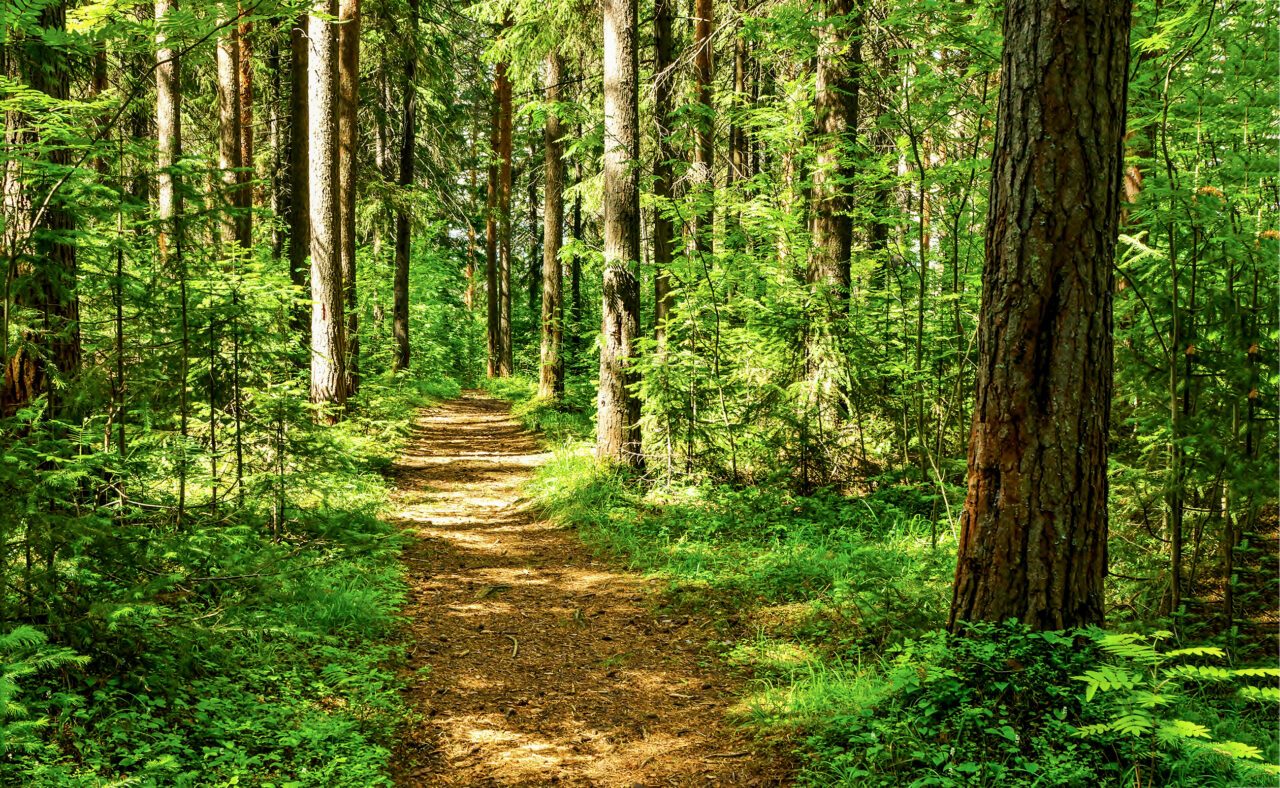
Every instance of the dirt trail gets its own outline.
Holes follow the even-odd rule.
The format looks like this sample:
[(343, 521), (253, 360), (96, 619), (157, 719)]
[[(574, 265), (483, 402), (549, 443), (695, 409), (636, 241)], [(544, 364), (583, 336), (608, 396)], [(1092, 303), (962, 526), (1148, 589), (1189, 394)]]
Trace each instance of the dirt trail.
[(519, 498), (519, 487), (548, 456), (511, 416), (506, 405), (481, 393), (470, 393), (422, 414), (409, 449), (394, 469), (399, 521), (419, 536), (405, 554), (413, 580), (408, 612), (412, 616), (411, 669), (429, 667), (413, 684), (409, 698), (423, 718), (407, 733), (397, 755), (397, 781), (406, 786), (759, 786), (787, 784), (788, 767), (774, 754), (762, 750), (724, 719), (732, 699), (733, 680), (706, 666), (704, 622), (656, 617), (649, 606), (652, 584), (593, 555), (570, 533), (541, 520)]

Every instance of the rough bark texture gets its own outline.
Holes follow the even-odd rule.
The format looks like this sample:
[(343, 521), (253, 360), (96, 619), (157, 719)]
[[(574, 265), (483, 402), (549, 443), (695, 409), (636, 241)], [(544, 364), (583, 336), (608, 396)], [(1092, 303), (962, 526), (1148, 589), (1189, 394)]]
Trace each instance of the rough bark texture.
[(852, 158), (847, 151), (857, 127), (858, 99), (857, 67), (860, 62), (861, 20), (851, 21), (850, 16), (855, 13), (855, 0), (830, 0), (826, 10), (828, 24), (822, 29), (818, 60), (814, 133), (818, 148), (813, 181), (813, 250), (810, 260), (809, 277), (811, 282), (825, 287), (833, 318), (842, 312), (850, 283), (850, 258), (852, 226), (849, 214), (848, 181), (853, 174)]
[(311, 399), (316, 404), (339, 405), (345, 403), (345, 351), (342, 274), (337, 246), (340, 240), (337, 207), (338, 162), (337, 144), (337, 30), (331, 20), (337, 13), (336, 0), (317, 0), (308, 21), (309, 162), (312, 320), (311, 325)]
[(659, 201), (653, 217), (653, 259), (655, 271), (654, 288), (654, 336), (660, 346), (666, 341), (666, 325), (672, 305), (669, 271), (674, 252), (673, 245), (676, 234), (675, 223), (665, 215), (665, 204), (673, 195), (672, 162), (676, 155), (671, 144), (672, 87), (675, 76), (674, 72), (672, 20), (674, 0), (656, 0), (654, 22), (654, 62), (655, 81), (653, 95), (653, 111), (657, 153), (654, 169), (654, 192)]
[(714, 44), (712, 37), (714, 18), (714, 0), (694, 0), (695, 29), (694, 34), (694, 65), (697, 100), (699, 107), (696, 144), (694, 151), (692, 176), (697, 188), (707, 193), (708, 204), (695, 209), (692, 230), (693, 249), (700, 255), (709, 255), (713, 247), (714, 209), (710, 204), (714, 187), (714, 110), (712, 102), (714, 75)]
[[(307, 291), (310, 229), (309, 168), (308, 53), (306, 33), (307, 18), (301, 15), (290, 29), (291, 71), (290, 77), (288, 190), (289, 194), (289, 266), (291, 282), (302, 292)], [(299, 333), (309, 330), (309, 314), (305, 306), (299, 306), (294, 316), (294, 324)]]
[(1019, 620), (1034, 628), (1054, 630), (1102, 622), (1107, 551), (1107, 432), (1112, 386), (1112, 266), (1121, 197), (1130, 14), (1130, 3), (1107, 0), (1013, 0), (1006, 7), (1002, 77), (987, 226), (975, 409), (968, 460), (969, 473), (950, 626), (969, 620)]
[[(222, 231), (223, 255), (234, 254), (233, 244), (247, 249), (247, 224), (243, 218), (242, 179), (240, 172), (242, 149), (240, 103), (240, 49), (238, 44), (237, 27), (228, 23), (218, 39), (216, 55), (219, 120), (219, 170), (223, 188), (223, 212)], [(230, 6), (226, 13), (231, 14), (234, 6)]]
[[(394, 369), (407, 369), (410, 361), (409, 317), (409, 264), (411, 219), (406, 204), (401, 200), (397, 209), (393, 293), (393, 333), (396, 345)], [(417, 64), (416, 55), (419, 9), (419, 0), (409, 0), (411, 19), (405, 69), (403, 121), (399, 160), (399, 186), (403, 189), (410, 187), (414, 176), (414, 158), (416, 135), (416, 78)]]
[[(238, 216), (240, 239), (247, 247), (250, 243), (252, 228), (252, 208), (255, 203), (252, 182), (255, 178), (253, 100), (254, 94), (252, 48), (250, 38), (252, 23), (239, 24), (236, 38), (239, 97), (238, 101), (240, 136), (240, 161), (242, 169), (238, 178), (241, 186), (238, 196), (242, 213)], [(253, 12), (241, 6), (241, 14)]]
[(513, 374), (513, 357), (511, 316), (512, 296), (511, 290), (512, 242), (511, 202), (512, 188), (512, 86), (506, 63), (500, 63), (498, 67), (499, 103), (499, 191), (498, 195), (499, 229), (499, 350), (499, 375), (505, 377)]
[(548, 113), (545, 126), (544, 217), (543, 240), (540, 373), (539, 397), (556, 400), (564, 393), (564, 362), (562, 354), (563, 319), (562, 274), (560, 258), (564, 221), (563, 193), (565, 170), (562, 139), (564, 131), (555, 106), (561, 99), (562, 64), (559, 54), (554, 51), (547, 56), (546, 101), (554, 108)]
[(155, 0), (154, 11), (158, 28), (156, 38), (156, 70), (157, 189), (158, 247), (165, 270), (170, 272), (176, 238), (174, 221), (181, 211), (182, 201), (173, 170), (180, 152), (181, 118), (181, 95), (179, 81), (179, 65), (175, 51), (168, 46), (168, 37), (164, 30), (167, 15), (178, 8), (175, 0)]
[(360, 0), (341, 0), (339, 18), (338, 138), (339, 172), (338, 214), (340, 267), (342, 272), (345, 324), (347, 378), (346, 385), (348, 395), (354, 394), (359, 387), (359, 356), (358, 309), (356, 275), (356, 214), (358, 124), (360, 7)]
[(643, 466), (640, 427), (640, 403), (632, 388), (637, 379), (632, 367), (639, 328), (639, 282), (633, 270), (640, 256), (640, 219), (638, 177), (639, 139), (637, 33), (637, 8), (635, 0), (603, 0), (604, 66), (603, 254), (602, 315), (596, 454), (599, 458), (639, 468)]
[[(47, 395), (49, 412), (56, 416), (68, 416), (66, 403), (51, 380), (55, 375), (67, 381), (77, 374), (81, 356), (76, 248), (71, 236), (75, 229), (74, 217), (61, 190), (53, 191), (31, 230), (32, 238), (29, 248), (19, 240), (15, 244), (30, 251), (16, 259), (17, 275), (11, 293), (15, 304), (33, 309), (38, 315), (20, 347), (6, 361), (4, 378), (0, 385), (0, 415), (8, 416), (42, 394)], [(62, 102), (69, 97), (70, 76), (68, 54), (51, 48), (42, 38), (29, 38), (19, 63), (31, 88)], [(21, 143), (41, 146), (51, 171), (40, 167), (24, 185), (29, 206), (52, 191), (65, 168), (72, 166), (72, 153), (63, 141), (45, 133), (35, 118)], [(39, 26), (56, 34), (66, 28), (66, 2), (48, 4), (40, 11)]]
[(501, 350), (499, 310), (498, 245), (498, 185), (500, 87), (495, 76), (491, 104), (491, 122), (490, 147), (487, 174), (488, 179), (486, 201), (486, 294), (487, 316), (487, 373), (490, 378), (497, 377), (499, 373)]

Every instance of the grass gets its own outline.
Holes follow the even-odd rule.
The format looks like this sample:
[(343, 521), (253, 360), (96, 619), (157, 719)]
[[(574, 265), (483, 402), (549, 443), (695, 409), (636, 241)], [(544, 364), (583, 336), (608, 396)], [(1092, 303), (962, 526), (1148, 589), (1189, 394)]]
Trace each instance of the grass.
[[(558, 449), (530, 483), (529, 493), (550, 517), (576, 529), (585, 543), (667, 583), (664, 605), (699, 612), (720, 623), (719, 657), (753, 675), (751, 689), (736, 706), (739, 721), (760, 731), (790, 736), (806, 761), (798, 781), (813, 786), (1195, 785), (1276, 784), (1276, 772), (1262, 768), (1280, 755), (1274, 722), (1274, 702), (1239, 694), (1231, 684), (1200, 682), (1153, 712), (1150, 732), (1085, 738), (1077, 732), (1128, 713), (1114, 698), (1085, 703), (1079, 675), (1120, 659), (1074, 638), (1028, 632), (1018, 627), (976, 628), (962, 639), (944, 634), (956, 546), (952, 531), (927, 520), (933, 502), (917, 488), (889, 483), (860, 498), (826, 492), (804, 497), (778, 487), (739, 488), (709, 483), (651, 486), (620, 470), (597, 465), (590, 450), (590, 422), (582, 403), (554, 406), (536, 400), (532, 383), (516, 379), (490, 383), (490, 391), (511, 401), (525, 424), (550, 436)], [(1198, 739), (1158, 733), (1179, 728), (1176, 719), (1204, 726), (1209, 742), (1238, 741), (1259, 755), (1226, 755)], [(1274, 687), (1277, 671), (1261, 684)]]
[(390, 487), (380, 472), (395, 458), (417, 406), (459, 392), (452, 382), (425, 385), (392, 379), (366, 381), (358, 412), (336, 428), (300, 431), (295, 465), (289, 469), (287, 520), (272, 526), (267, 507), (246, 508), (176, 533), (154, 523), (133, 526), (155, 545), (144, 560), (153, 576), (149, 585), (120, 586), (118, 579), (83, 575), (81, 587), (99, 587), (102, 597), (54, 648), (38, 630), (26, 637), (0, 637), (0, 698), (11, 700), (0, 714), (0, 784), (32, 786), (113, 785), (388, 786), (391, 749), (408, 712), (399, 695), (404, 649), (397, 640), (406, 581), (398, 558), (402, 536), (380, 518)]

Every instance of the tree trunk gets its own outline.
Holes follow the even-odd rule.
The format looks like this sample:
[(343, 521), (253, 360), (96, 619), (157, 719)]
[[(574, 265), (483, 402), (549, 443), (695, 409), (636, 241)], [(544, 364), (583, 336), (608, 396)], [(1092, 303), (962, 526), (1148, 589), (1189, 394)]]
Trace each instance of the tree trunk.
[(558, 115), (561, 96), (562, 65), (559, 54), (553, 50), (547, 57), (546, 100), (549, 105), (545, 129), (544, 218), (542, 276), (542, 334), (539, 397), (558, 400), (564, 393), (564, 366), (562, 354), (563, 319), (562, 274), (560, 255), (564, 221), (563, 190), (565, 173), (562, 138), (564, 131)]
[(341, 0), (339, 18), (338, 136), (339, 176), (338, 210), (340, 267), (342, 274), (346, 340), (347, 396), (353, 395), (359, 387), (359, 357), (358, 308), (356, 274), (356, 221), (358, 121), (360, 8), (360, 0)]
[(513, 373), (513, 357), (511, 315), (512, 298), (511, 287), (512, 224), (511, 219), (512, 175), (512, 84), (508, 75), (508, 64), (498, 63), (499, 107), (499, 152), (500, 156), (499, 173), (499, 271), (499, 376), (506, 377)]
[[(396, 370), (408, 370), (410, 361), (409, 316), (409, 269), (411, 218), (405, 203), (402, 199), (398, 204), (396, 219), (396, 235), (393, 292), (393, 331), (396, 347), (394, 366)], [(411, 18), (405, 68), (403, 119), (400, 153), (399, 187), (406, 191), (413, 183), (416, 134), (416, 78), (417, 62), (416, 51), (418, 35), (419, 0), (409, 0)]]
[[(224, 256), (237, 255), (241, 252), (233, 248), (232, 243), (242, 250), (247, 248), (245, 213), (242, 203), (242, 176), (240, 172), (242, 148), (240, 101), (240, 50), (236, 26), (232, 23), (223, 27), (217, 43), (216, 59), (217, 67), (217, 92), (219, 112), (219, 168), (223, 189), (222, 240)], [(227, 13), (235, 6), (228, 2)]]
[(500, 373), (501, 344), (499, 306), (500, 299), (498, 271), (498, 214), (500, 121), (501, 87), (495, 74), (491, 104), (491, 126), (486, 203), (486, 291), (487, 317), (487, 373), (490, 378), (498, 377)]
[[(251, 208), (256, 203), (252, 183), (255, 178), (254, 142), (252, 46), (249, 38), (253, 24), (245, 22), (239, 26), (236, 38), (239, 95), (238, 100), (240, 139), (240, 166), (239, 181), (241, 185), (239, 196), (240, 215), (238, 219), (240, 227), (240, 240), (248, 248), (251, 244), (252, 222)], [(241, 13), (252, 13), (252, 8), (248, 11), (241, 7)]]
[[(306, 292), (308, 288), (310, 237), (309, 152), (308, 65), (307, 18), (301, 15), (290, 29), (291, 69), (289, 115), (289, 158), (288, 181), (289, 203), (289, 267), (291, 282), (301, 292)], [(303, 305), (298, 305), (293, 316), (294, 329), (300, 334), (309, 331), (309, 310)]]
[(635, 342), (639, 329), (639, 283), (634, 270), (640, 255), (640, 221), (638, 171), (639, 143), (637, 31), (637, 0), (603, 0), (604, 63), (604, 149), (602, 205), (604, 230), (602, 300), (602, 334), (600, 361), (596, 457), (636, 468), (643, 466), (640, 426), (640, 403), (634, 391)]
[(706, 203), (695, 208), (692, 231), (693, 250), (700, 256), (710, 255), (713, 248), (714, 216), (714, 110), (712, 102), (712, 91), (714, 79), (714, 44), (711, 38), (714, 20), (714, 0), (694, 0), (695, 29), (694, 34), (694, 60), (697, 101), (699, 106), (696, 141), (693, 160), (693, 179), (696, 185), (695, 190)]
[(665, 345), (666, 325), (672, 305), (670, 282), (670, 268), (674, 253), (673, 245), (676, 234), (675, 223), (665, 214), (673, 194), (672, 162), (676, 155), (671, 143), (672, 88), (675, 76), (674, 72), (672, 20), (674, 0), (656, 0), (654, 22), (654, 69), (655, 75), (653, 107), (657, 154), (654, 169), (654, 189), (658, 202), (654, 210), (653, 225), (653, 259), (655, 272), (654, 287), (654, 336), (660, 348)]
[[(55, 417), (68, 415), (67, 404), (60, 395), (63, 387), (52, 383), (55, 376), (67, 382), (78, 373), (81, 357), (76, 249), (73, 237), (75, 222), (64, 192), (58, 187), (59, 171), (72, 166), (71, 149), (36, 118), (18, 123), (33, 142), (39, 142), (50, 168), (40, 167), (29, 181), (22, 184), (30, 201), (45, 200), (43, 210), (32, 204), (38, 218), (31, 230), (31, 253), (8, 263), (16, 263), (17, 277), (12, 288), (14, 303), (32, 308), (37, 314), (26, 337), (26, 343), (6, 360), (4, 380), (0, 386), (0, 415), (9, 416), (42, 394), (48, 397), (48, 412)], [(70, 75), (68, 53), (50, 47), (42, 38), (30, 39), (21, 65), (30, 87), (60, 103), (69, 99)], [(56, 38), (66, 29), (66, 0), (45, 5), (39, 12), (39, 25)], [(16, 253), (24, 242), (18, 239), (10, 253)], [(27, 344), (40, 349), (35, 353)]]
[[(312, 319), (311, 354), (311, 401), (319, 405), (340, 406), (345, 403), (346, 389), (343, 286), (339, 252), (340, 232), (338, 223), (337, 80), (337, 32), (332, 20), (337, 14), (336, 0), (316, 0), (308, 26), (309, 160)], [(330, 412), (326, 418), (336, 419), (338, 413)]]
[(1085, 0), (1070, 7), (1050, 0), (1013, 0), (1006, 7), (1002, 74), (988, 213), (975, 406), (968, 459), (968, 483), (950, 623), (953, 632), (962, 621), (1016, 619), (1034, 628), (1056, 630), (1102, 622), (1107, 554), (1107, 442), (1112, 383), (1112, 267), (1121, 198), (1130, 15), (1129, 2)]

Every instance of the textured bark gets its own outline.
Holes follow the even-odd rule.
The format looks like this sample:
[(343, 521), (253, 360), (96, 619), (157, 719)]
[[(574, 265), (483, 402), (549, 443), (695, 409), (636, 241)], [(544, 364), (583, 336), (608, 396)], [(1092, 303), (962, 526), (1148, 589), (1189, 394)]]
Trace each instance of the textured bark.
[[(216, 55), (217, 77), (217, 93), (219, 113), (218, 137), (219, 147), (219, 172), (223, 190), (223, 206), (221, 230), (224, 255), (236, 254), (232, 244), (247, 249), (247, 224), (243, 218), (242, 177), (240, 172), (242, 148), (240, 102), (240, 48), (238, 43), (237, 26), (227, 23), (218, 39)], [(234, 6), (228, 3), (228, 15)], [(219, 21), (226, 24), (227, 18)]]
[(490, 378), (497, 377), (499, 373), (501, 350), (499, 313), (498, 242), (498, 184), (500, 88), (495, 75), (491, 104), (491, 126), (486, 203), (486, 294), (487, 316), (487, 373)]
[[(406, 205), (401, 201), (397, 210), (393, 294), (393, 331), (396, 347), (394, 366), (396, 370), (407, 369), (410, 362), (409, 311), (409, 267), (411, 218)], [(408, 0), (411, 15), (408, 47), (406, 51), (403, 105), (403, 121), (399, 160), (399, 187), (407, 190), (413, 183), (415, 146), (417, 129), (416, 108), (416, 82), (417, 62), (416, 55), (419, 9), (419, 0)]]
[(1107, 441), (1112, 382), (1112, 267), (1121, 198), (1130, 14), (1130, 3), (1107, 0), (1014, 0), (1006, 6), (1002, 76), (988, 213), (975, 406), (968, 460), (968, 482), (950, 624), (953, 630), (963, 621), (1016, 619), (1036, 629), (1060, 629), (1102, 622), (1107, 551)]
[(638, 174), (639, 142), (637, 33), (637, 0), (603, 0), (604, 70), (603, 256), (602, 315), (596, 457), (638, 468), (643, 466), (640, 426), (640, 404), (633, 387), (637, 380), (633, 365), (636, 350), (634, 345), (639, 329), (639, 283), (634, 270), (640, 255), (640, 223)]
[(670, 281), (670, 266), (674, 255), (675, 223), (664, 213), (665, 203), (673, 197), (673, 180), (672, 163), (676, 155), (671, 144), (672, 85), (675, 77), (674, 72), (672, 20), (674, 0), (656, 0), (654, 22), (654, 67), (655, 77), (653, 107), (657, 154), (654, 169), (654, 192), (660, 203), (653, 216), (653, 259), (655, 271), (654, 288), (654, 336), (660, 347), (665, 343), (667, 322), (672, 304)]
[(511, 200), (512, 190), (512, 84), (508, 74), (508, 64), (502, 62), (497, 66), (499, 91), (499, 189), (498, 193), (499, 239), (498, 293), (499, 297), (499, 376), (506, 377), (513, 373), (513, 357), (511, 316), (512, 296), (511, 288), (512, 246)]
[[(240, 159), (242, 170), (239, 174), (240, 185), (239, 203), (242, 213), (238, 218), (241, 224), (240, 233), (242, 242), (249, 246), (252, 230), (252, 214), (250, 210), (255, 203), (252, 182), (255, 178), (253, 102), (254, 97), (251, 34), (252, 26), (249, 22), (239, 25), (236, 39), (238, 50), (237, 57), (239, 98), (238, 102), (240, 134)], [(240, 10), (242, 14), (252, 12), (242, 6)]]
[(337, 88), (337, 31), (332, 19), (337, 13), (336, 0), (317, 0), (308, 21), (309, 162), (311, 281), (312, 308), (311, 329), (311, 401), (317, 404), (335, 406), (345, 404), (346, 390), (343, 284), (338, 247), (340, 236), (338, 221)]
[[(288, 184), (289, 206), (289, 267), (291, 282), (301, 292), (306, 292), (308, 287), (310, 238), (309, 155), (308, 59), (308, 44), (306, 36), (307, 17), (301, 15), (290, 29), (290, 74)], [(295, 330), (300, 333), (309, 331), (309, 309), (304, 305), (299, 305), (293, 316)]]
[[(695, 86), (699, 108), (692, 174), (697, 189), (708, 193), (714, 191), (714, 109), (712, 99), (714, 76), (714, 47), (712, 37), (714, 18), (714, 0), (694, 0), (694, 49)], [(691, 229), (693, 248), (700, 256), (710, 254), (713, 248), (714, 208), (709, 205), (695, 210)]]
[(156, 0), (153, 8), (157, 22), (156, 53), (157, 207), (159, 226), (157, 240), (163, 268), (172, 274), (176, 237), (175, 219), (182, 212), (182, 201), (173, 168), (180, 154), (181, 124), (181, 96), (179, 79), (180, 71), (176, 52), (168, 46), (168, 37), (164, 30), (168, 14), (177, 9), (177, 0)]
[(861, 59), (861, 19), (849, 20), (855, 12), (855, 0), (829, 0), (826, 11), (827, 22), (822, 31), (818, 59), (814, 134), (818, 149), (813, 180), (813, 249), (810, 259), (809, 280), (825, 289), (831, 319), (839, 319), (848, 297), (852, 227), (847, 182), (853, 175), (852, 160), (846, 151), (857, 128), (858, 98), (857, 68)]
[[(68, 381), (78, 373), (81, 357), (76, 247), (71, 236), (75, 229), (74, 218), (63, 192), (55, 189), (62, 170), (71, 166), (73, 156), (64, 141), (45, 133), (38, 119), (28, 119), (16, 124), (26, 128), (23, 144), (39, 145), (54, 173), (42, 168), (21, 185), (26, 195), (49, 196), (31, 232), (31, 254), (19, 256), (16, 262), (17, 274), (11, 293), (15, 304), (33, 309), (38, 316), (16, 352), (6, 360), (4, 379), (0, 383), (0, 415), (9, 416), (42, 394), (47, 396), (49, 414), (56, 416), (70, 415), (53, 377)], [(60, 102), (69, 98), (70, 73), (67, 53), (51, 48), (42, 38), (30, 38), (19, 58), (28, 86)], [(66, 28), (66, 1), (48, 4), (40, 10), (39, 25), (56, 36)], [(21, 248), (22, 241), (11, 241)]]
[(340, 266), (342, 273), (345, 325), (347, 379), (346, 384), (348, 397), (356, 392), (359, 385), (359, 360), (358, 305), (356, 277), (356, 240), (355, 236), (359, 132), (358, 126), (360, 4), (360, 0), (341, 0), (339, 16), (338, 139), (339, 173), (338, 213)]
[(545, 126), (544, 213), (542, 279), (541, 344), (539, 397), (556, 400), (564, 393), (564, 362), (562, 354), (563, 320), (562, 275), (560, 256), (564, 224), (563, 190), (565, 175), (562, 138), (564, 133), (556, 105), (561, 99), (562, 64), (559, 54), (554, 51), (547, 56), (546, 101), (553, 107), (548, 113)]

